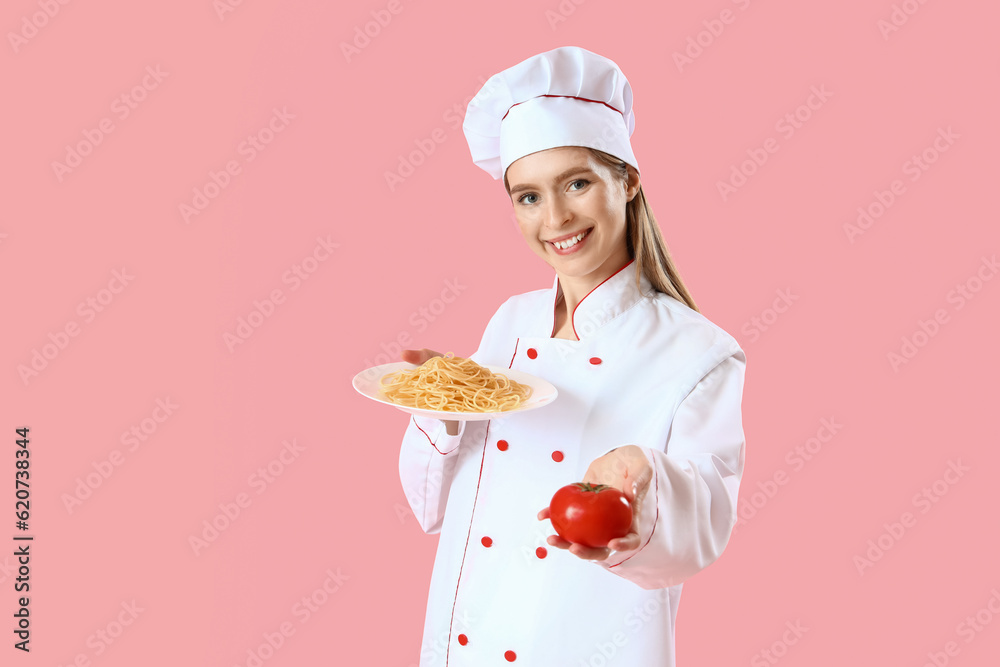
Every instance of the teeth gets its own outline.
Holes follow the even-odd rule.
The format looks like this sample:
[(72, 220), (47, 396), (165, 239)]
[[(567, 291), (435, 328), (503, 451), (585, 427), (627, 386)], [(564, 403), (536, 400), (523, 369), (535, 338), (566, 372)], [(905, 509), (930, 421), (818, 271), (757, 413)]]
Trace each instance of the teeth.
[(586, 235), (586, 232), (582, 232), (576, 236), (566, 240), (558, 242), (553, 243), (554, 246), (560, 249), (566, 249), (575, 245)]

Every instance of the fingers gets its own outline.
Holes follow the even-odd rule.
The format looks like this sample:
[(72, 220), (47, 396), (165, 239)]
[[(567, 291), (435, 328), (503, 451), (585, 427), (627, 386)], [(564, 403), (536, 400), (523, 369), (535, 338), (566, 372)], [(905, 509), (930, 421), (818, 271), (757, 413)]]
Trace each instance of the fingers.
[(549, 535), (546, 540), (549, 545), (560, 549), (567, 550), (574, 555), (585, 560), (606, 560), (610, 555), (612, 550), (625, 550), (614, 548), (613, 543), (609, 543), (608, 548), (592, 548), (579, 544), (570, 542), (557, 535)]
[(552, 546), (563, 549), (568, 549), (574, 544), (566, 540), (557, 535), (549, 535), (547, 538), (547, 543)]
[(605, 560), (610, 554), (610, 550), (606, 548), (595, 549), (582, 546), (583, 545), (575, 544), (569, 548), (569, 551), (581, 559), (590, 560)]
[(638, 492), (638, 497), (642, 498), (651, 483), (653, 476), (653, 469), (647, 465), (642, 467), (640, 474), (634, 479), (634, 487)]
[(444, 356), (443, 354), (429, 349), (424, 348), (422, 349), (406, 349), (401, 351), (401, 359), (406, 362), (418, 365), (421, 365), (429, 359), (438, 356)]
[(579, 558), (586, 560), (605, 560), (610, 556), (611, 550), (607, 548), (592, 548), (577, 544), (572, 544), (568, 550)]
[(611, 540), (608, 544), (608, 548), (614, 551), (630, 551), (638, 548), (640, 538), (636, 532), (631, 532), (624, 537)]
[[(581, 558), (588, 559), (605, 559), (611, 552), (607, 549), (592, 549), (579, 544), (573, 543), (556, 534), (547, 536), (547, 543), (551, 546), (562, 549), (567, 550)], [(547, 507), (538, 512), (537, 516), (539, 520), (550, 518), (550, 508)]]
[(604, 548), (592, 548), (579, 544), (570, 542), (556, 535), (549, 535), (546, 542), (551, 546), (566, 550), (582, 559), (593, 560), (602, 560), (607, 558), (610, 553), (610, 549)]

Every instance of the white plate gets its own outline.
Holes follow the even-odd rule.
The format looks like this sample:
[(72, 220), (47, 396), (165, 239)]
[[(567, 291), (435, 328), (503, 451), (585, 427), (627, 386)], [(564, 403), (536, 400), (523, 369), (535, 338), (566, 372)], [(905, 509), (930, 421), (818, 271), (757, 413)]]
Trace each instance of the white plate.
[(357, 374), (353, 379), (352, 384), (359, 393), (371, 399), (417, 416), (457, 421), (485, 421), (535, 409), (551, 403), (557, 396), (557, 390), (552, 384), (538, 377), (519, 371), (491, 365), (484, 366), (492, 372), (502, 374), (515, 381), (532, 387), (531, 397), (515, 410), (489, 413), (483, 412), (460, 412), (423, 409), (395, 404), (380, 394), (379, 380), (387, 374), (401, 370), (417, 368), (417, 365), (406, 362), (395, 362), (370, 368)]

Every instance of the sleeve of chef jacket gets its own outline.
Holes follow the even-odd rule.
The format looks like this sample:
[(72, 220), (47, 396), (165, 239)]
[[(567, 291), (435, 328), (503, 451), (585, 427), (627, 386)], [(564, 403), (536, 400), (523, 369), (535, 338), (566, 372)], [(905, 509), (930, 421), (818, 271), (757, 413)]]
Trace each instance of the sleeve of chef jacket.
[(635, 550), (610, 553), (608, 560), (598, 562), (609, 571), (629, 580), (645, 589), (666, 588), (682, 582), (715, 561), (726, 547), (737, 518), (737, 495), (744, 466), (745, 446), (741, 408), (746, 358), (738, 347), (736, 352), (724, 358), (699, 379), (677, 408), (664, 449), (642, 447), (653, 470), (653, 477), (639, 507), (638, 527), (640, 546)]
[[(440, 533), (449, 492), (459, 454), (460, 443), (466, 432), (466, 422), (459, 422), (458, 435), (448, 435), (444, 421), (411, 415), (401, 446), (399, 464), (399, 472), (405, 496), (423, 531), (429, 534)], [(487, 325), (478, 350), (469, 357), (480, 363), (496, 363), (480, 359), (480, 354), (489, 348), (503, 310), (502, 305)], [(469, 430), (476, 429), (473, 424)]]

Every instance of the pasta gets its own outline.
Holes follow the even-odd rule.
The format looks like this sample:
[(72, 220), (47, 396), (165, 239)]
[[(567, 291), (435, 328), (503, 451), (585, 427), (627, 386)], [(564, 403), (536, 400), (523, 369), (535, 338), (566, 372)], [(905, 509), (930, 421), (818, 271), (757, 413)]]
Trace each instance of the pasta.
[(389, 401), (400, 405), (424, 409), (457, 412), (501, 412), (515, 409), (531, 396), (532, 390), (530, 386), (512, 380), (502, 374), (494, 373), (470, 359), (457, 357), (449, 353), (442, 357), (433, 357), (415, 369), (399, 371), (385, 375), (379, 381), (381, 392)]

